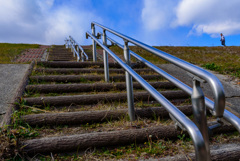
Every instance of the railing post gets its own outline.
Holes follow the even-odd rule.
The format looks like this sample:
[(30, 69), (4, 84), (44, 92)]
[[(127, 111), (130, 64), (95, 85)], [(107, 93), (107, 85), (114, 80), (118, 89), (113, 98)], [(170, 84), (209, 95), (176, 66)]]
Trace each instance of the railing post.
[[(71, 37), (70, 39), (70, 42), (71, 52), (73, 52), (72, 41)], [(74, 56), (74, 55), (73, 54), (73, 56)]]
[(78, 44), (76, 47), (76, 50), (79, 54), (79, 49)]
[[(96, 62), (97, 61), (96, 52), (96, 42), (93, 40), (92, 39), (93, 45), (93, 62)], [(95, 38), (95, 25), (93, 24), (91, 26), (92, 30), (92, 34)]]
[(72, 41), (72, 49), (71, 47), (73, 54), (74, 58), (75, 56), (75, 52), (74, 47), (75, 49), (74, 44), (75, 46), (73, 39)]
[[(126, 81), (127, 93), (128, 109), (128, 113), (131, 121), (135, 121), (135, 117), (134, 104), (133, 87), (132, 80), (132, 76), (126, 71), (125, 70)], [(128, 45), (128, 41), (124, 41), (124, 56), (126, 64), (128, 64), (130, 67), (131, 62), (130, 61), (130, 54)]]
[[(200, 86), (200, 81), (195, 78), (194, 76), (193, 81), (193, 89), (191, 97), (192, 99), (192, 104), (194, 119), (195, 124), (196, 124), (200, 131), (202, 135), (204, 140), (205, 146), (207, 152), (206, 157), (208, 161), (209, 161), (211, 160), (210, 156), (209, 139), (207, 122), (206, 113), (206, 109), (204, 95), (202, 90)], [(199, 158), (196, 159), (200, 160)]]
[(81, 53), (81, 61), (84, 62), (83, 50)]
[(72, 40), (70, 35), (69, 38), (69, 43), (71, 50), (72, 53)]
[(80, 58), (79, 57), (79, 50), (80, 50), (78, 45), (76, 45), (76, 49), (78, 54), (77, 57), (77, 61), (78, 63)]
[(65, 47), (68, 48), (68, 39), (66, 37), (65, 42)]
[[(109, 69), (108, 58), (108, 54), (103, 48), (103, 52), (104, 64), (104, 68), (105, 82), (109, 82)], [(107, 43), (106, 34), (106, 30), (103, 30), (103, 45), (105, 45), (106, 47)]]

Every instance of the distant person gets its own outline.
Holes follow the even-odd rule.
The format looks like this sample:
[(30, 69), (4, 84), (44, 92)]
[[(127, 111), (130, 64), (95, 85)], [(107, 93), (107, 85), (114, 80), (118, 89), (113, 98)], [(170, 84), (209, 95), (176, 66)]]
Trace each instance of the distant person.
[(221, 32), (220, 36), (221, 34), (221, 39), (220, 40), (222, 45), (225, 46), (226, 46), (225, 43), (225, 38), (223, 34)]

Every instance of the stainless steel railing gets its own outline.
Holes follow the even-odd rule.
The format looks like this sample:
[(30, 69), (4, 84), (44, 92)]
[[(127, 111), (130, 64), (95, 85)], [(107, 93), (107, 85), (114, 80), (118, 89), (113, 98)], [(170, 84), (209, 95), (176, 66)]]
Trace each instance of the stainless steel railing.
[[(125, 63), (117, 56), (110, 50), (104, 45), (94, 36), (90, 33), (89, 32), (85, 33), (90, 37), (100, 46), (109, 54), (113, 57), (113, 59), (117, 62), (125, 69), (126, 73), (127, 92), (128, 98), (128, 104), (130, 104), (134, 103), (130, 101), (130, 100), (134, 101), (129, 97), (133, 96), (129, 90), (130, 89), (129, 84), (132, 84), (130, 75), (131, 76), (143, 86), (158, 102), (162, 104), (173, 117), (187, 130), (192, 139), (193, 140), (196, 152), (196, 158), (201, 161), (205, 160), (210, 160), (210, 154), (205, 145), (204, 139), (200, 131), (196, 125), (189, 119), (177, 108), (163, 96), (154, 88), (147, 82), (138, 74), (126, 63)], [(125, 58), (127, 61), (129, 53), (128, 42), (125, 42), (124, 49)], [(132, 115), (132, 119), (134, 118)]]
[(69, 35), (69, 39), (65, 39), (65, 42), (66, 48), (70, 48), (68, 47), (70, 46), (72, 53), (73, 51), (73, 54), (74, 58), (77, 54), (77, 61), (79, 61), (81, 57), (81, 60), (83, 63), (84, 59), (85, 56), (85, 60), (88, 60), (88, 56), (87, 55), (84, 51), (82, 47), (70, 36)]
[[(228, 121), (235, 126), (240, 133), (240, 123), (239, 119), (234, 115), (225, 109), (225, 97), (224, 93), (223, 88), (219, 80), (212, 74), (200, 68), (182, 60), (131, 38), (124, 35), (106, 27), (95, 22), (91, 23), (92, 33), (91, 35), (88, 31), (86, 35), (91, 37), (93, 41), (93, 58), (96, 57), (96, 43), (101, 46), (103, 50), (105, 81), (109, 82), (108, 53), (125, 69), (127, 91), (127, 95), (129, 114), (130, 118), (132, 121), (135, 119), (133, 98), (132, 77), (137, 81), (164, 107), (165, 107), (171, 117), (176, 123), (177, 126), (187, 131), (193, 140), (196, 154), (196, 160), (211, 160), (210, 156), (208, 131), (206, 115), (205, 102), (211, 113), (217, 117), (218, 124), (211, 128), (221, 126), (224, 120)], [(130, 57), (131, 55), (146, 65), (151, 68), (177, 86), (182, 89), (189, 94), (192, 98), (192, 103), (194, 116), (194, 120), (195, 124), (190, 120), (180, 111), (140, 76), (130, 67)], [(128, 43), (130, 42), (184, 69), (191, 73), (193, 80), (193, 89), (180, 81), (159, 68), (133, 52), (129, 50)], [(118, 46), (123, 49), (124, 53), (125, 63), (119, 58), (110, 50), (107, 47), (107, 39)], [(204, 96), (200, 84), (205, 79), (210, 85), (213, 91), (214, 95), (214, 102)], [(124, 40), (124, 46), (123, 46), (110, 38), (106, 36), (106, 31), (114, 34)], [(96, 25), (103, 29), (103, 43), (101, 43), (95, 35), (95, 25)]]
[[(152, 69), (159, 74), (174, 84), (178, 87), (183, 90), (190, 95), (192, 95), (192, 88), (182, 82), (174, 77), (170, 75), (158, 67), (140, 56), (135, 53), (131, 51), (130, 50), (130, 54), (138, 60), (143, 63), (147, 66)], [(223, 119), (233, 125), (238, 131), (240, 134), (240, 119), (236, 116), (227, 110), (225, 108), (223, 115)], [(205, 101), (206, 105), (210, 111), (213, 111), (214, 109), (214, 102), (208, 98), (206, 97), (205, 96)], [(124, 46), (107, 36), (107, 39), (112, 43), (123, 49), (124, 47)], [(102, 33), (98, 33), (101, 35), (102, 35)], [(217, 120), (220, 121), (222, 120)]]
[(95, 22), (92, 22), (92, 29), (94, 25), (96, 25), (100, 27), (104, 30), (106, 30), (119, 37), (126, 41), (127, 41), (148, 51), (173, 64), (207, 81), (210, 85), (212, 89), (214, 96), (214, 108), (212, 111), (213, 115), (217, 117), (222, 117), (224, 112), (225, 106), (225, 96), (223, 88), (221, 83), (216, 76), (205, 70), (178, 58), (171, 55), (162, 51), (145, 44), (120, 33)]

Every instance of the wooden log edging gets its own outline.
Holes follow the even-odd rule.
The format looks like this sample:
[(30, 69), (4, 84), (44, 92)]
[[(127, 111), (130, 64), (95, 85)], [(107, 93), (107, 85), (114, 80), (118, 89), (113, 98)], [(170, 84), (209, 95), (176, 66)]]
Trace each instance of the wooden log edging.
[(29, 154), (57, 152), (67, 152), (79, 150), (84, 150), (91, 147), (103, 147), (121, 145), (127, 145), (133, 143), (142, 143), (148, 140), (149, 135), (152, 135), (152, 139), (155, 140), (158, 138), (163, 138), (167, 137), (171, 139), (177, 138), (177, 135), (181, 134), (181, 131), (175, 130), (174, 126), (160, 126), (156, 127), (138, 129), (126, 130), (106, 132), (97, 132), (86, 134), (67, 136), (45, 138), (35, 139), (24, 141), (20, 143), (20, 147), (23, 147), (23, 151)]
[[(92, 75), (83, 76), (81, 75), (48, 75), (44, 76), (31, 76), (30, 78), (31, 80), (41, 82), (41, 81), (50, 82), (65, 82), (65, 83), (69, 82), (73, 82), (90, 81), (99, 81), (104, 80), (104, 76)], [(159, 75), (142, 75), (142, 78), (146, 80), (161, 80), (164, 78)], [(115, 76), (110, 76), (109, 79), (111, 81), (125, 81), (125, 75), (119, 75)]]
[[(211, 158), (212, 161), (239, 161), (240, 155), (240, 144), (230, 144), (226, 147), (221, 147), (225, 145), (219, 145), (219, 148), (217, 149), (210, 148), (210, 152)], [(188, 161), (190, 160), (195, 161), (195, 153), (189, 153), (191, 154), (182, 155), (170, 156), (172, 157), (159, 158), (158, 161)], [(150, 161), (153, 159), (150, 159), (149, 160)], [(145, 161), (149, 161), (147, 160), (145, 160)]]
[[(92, 67), (97, 66), (99, 69), (99, 67), (103, 68), (104, 66), (103, 62), (67, 62), (63, 61), (55, 62), (41, 61), (43, 62), (37, 62), (37, 65), (42, 65), (46, 67), (59, 68), (79, 68)], [(131, 65), (135, 68), (140, 68), (147, 67), (144, 64), (140, 63), (132, 63)], [(109, 67), (112, 68), (121, 68), (121, 66), (117, 63), (109, 63)]]
[[(78, 92), (82, 92), (99, 91), (104, 92), (102, 91), (119, 90), (126, 90), (126, 84), (125, 82), (119, 83), (95, 83), (75, 84), (50, 84), (34, 85), (30, 85), (26, 86), (26, 90), (29, 91), (35, 91), (39, 93), (59, 93)], [(155, 88), (160, 89), (160, 88), (164, 89), (168, 89), (175, 88), (175, 85), (170, 82), (149, 82), (149, 84)], [(135, 82), (133, 84), (133, 88), (136, 89), (143, 89), (143, 88), (139, 83)]]
[(22, 79), (23, 80), (20, 80), (19, 86), (13, 99), (14, 104), (10, 105), (0, 125), (0, 127), (2, 127), (6, 125), (11, 125), (11, 117), (14, 111), (18, 109), (18, 107), (17, 103), (19, 103), (22, 96), (28, 83), (28, 79), (30, 75), (32, 72), (33, 68), (35, 64), (35, 61), (32, 61), (27, 70), (25, 74)]
[[(23, 147), (22, 151), (29, 154), (34, 154), (39, 153), (43, 154), (50, 153), (55, 153), (68, 152), (80, 150), (85, 150), (92, 147), (97, 147), (95, 148), (101, 147), (114, 146), (125, 145), (129, 145), (133, 143), (142, 143), (147, 142), (151, 134), (151, 140), (164, 139), (177, 139), (177, 136), (184, 133), (187, 137), (189, 135), (185, 132), (181, 133), (183, 132), (176, 130), (174, 126), (170, 125), (171, 126), (159, 126), (139, 129), (121, 130), (117, 131), (105, 132), (97, 132), (75, 135), (67, 136), (51, 137), (47, 137), (38, 139), (34, 139), (20, 142), (18, 147)], [(224, 126), (220, 128), (219, 127), (218, 132), (231, 131), (237, 131), (231, 126)]]
[[(24, 99), (28, 105), (32, 106), (33, 105), (46, 105), (56, 106), (73, 105), (79, 105), (77, 104), (83, 105), (92, 104), (96, 104), (100, 102), (105, 102), (122, 101), (126, 101), (127, 97), (127, 93), (113, 93), (109, 94), (104, 94), (86, 95), (82, 95), (64, 96), (38, 97), (28, 98), (24, 98)], [(165, 91), (161, 92), (162, 95), (168, 99), (176, 99), (189, 98), (188, 94), (183, 91), (178, 90), (180, 91)], [(150, 101), (155, 99), (147, 92), (137, 92), (135, 93), (134, 94), (134, 100), (137, 101), (141, 100), (144, 101)]]
[[(107, 110), (95, 111), (85, 111), (73, 112), (55, 113), (51, 113), (35, 114), (22, 116), (22, 120), (28, 124), (32, 126), (36, 126), (36, 125), (40, 126), (47, 125), (74, 125), (86, 123), (103, 122), (103, 121), (116, 120), (120, 119), (122, 116), (126, 116), (128, 112), (128, 109), (123, 109), (119, 110), (111, 110), (105, 111)], [(160, 118), (169, 118), (169, 114), (165, 108), (163, 107), (154, 107), (152, 108), (140, 109), (136, 109), (135, 112), (136, 116), (142, 118), (151, 118), (160, 116)], [(192, 114), (192, 106), (179, 106), (178, 109), (186, 115), (188, 116)]]
[[(35, 69), (36, 72), (40, 72), (44, 73), (53, 74), (57, 73), (60, 74), (68, 74), (72, 73), (76, 74), (85, 73), (99, 73), (103, 74), (104, 73), (104, 69), (96, 69), (80, 68), (39, 68)], [(126, 72), (122, 69), (109, 69), (109, 73), (114, 73), (123, 74)], [(142, 72), (153, 72), (153, 70), (149, 69), (134, 69), (135, 71), (139, 73)]]

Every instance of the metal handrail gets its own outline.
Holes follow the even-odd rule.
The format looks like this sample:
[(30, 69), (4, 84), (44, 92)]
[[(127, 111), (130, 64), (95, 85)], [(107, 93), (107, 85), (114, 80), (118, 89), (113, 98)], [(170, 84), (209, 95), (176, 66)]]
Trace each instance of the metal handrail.
[[(240, 133), (240, 119), (225, 109), (225, 97), (222, 85), (216, 76), (211, 73), (180, 59), (138, 41), (115, 31), (106, 27), (95, 22), (92, 22), (91, 26), (92, 28), (92, 35), (88, 32), (86, 33), (87, 37), (90, 36), (93, 40), (93, 57), (96, 57), (96, 43), (100, 45), (103, 49), (105, 81), (109, 81), (108, 57), (108, 53), (125, 69), (126, 77), (127, 96), (128, 100), (128, 106), (130, 119), (132, 122), (135, 118), (134, 117), (133, 90), (132, 92), (132, 77), (137, 81), (160, 103), (165, 107), (171, 117), (176, 123), (179, 127), (188, 131), (193, 140), (196, 153), (196, 160), (211, 160), (210, 157), (209, 140), (207, 123), (206, 114), (205, 101), (207, 106), (211, 113), (217, 117), (218, 124), (208, 127), (211, 129), (221, 126), (226, 121), (232, 124)], [(156, 89), (155, 89), (146, 82), (141, 82), (140, 76), (135, 74), (137, 73), (125, 68), (130, 66), (130, 55), (134, 56), (137, 59), (167, 79), (178, 87), (182, 89), (186, 92), (191, 95), (192, 99), (192, 105), (194, 117), (195, 126), (200, 130), (200, 136), (196, 136), (196, 133), (191, 133), (192, 127), (189, 127), (189, 122), (180, 117), (184, 116), (188, 118), (183, 114), (178, 113), (178, 109), (159, 93), (156, 93)], [(159, 68), (133, 52), (129, 50), (128, 43), (130, 42), (164, 59), (195, 75), (190, 74), (193, 78), (193, 89), (185, 84)], [(119, 58), (107, 48), (107, 39), (113, 44), (115, 44), (124, 50), (125, 66), (119, 62), (120, 58)], [(203, 81), (202, 79), (206, 80), (210, 85), (213, 91), (214, 97), (214, 102), (204, 96), (204, 95), (199, 83)], [(118, 43), (110, 38), (106, 36), (106, 30), (116, 35), (124, 40), (124, 46)], [(99, 34), (103, 36), (103, 41), (102, 45), (97, 39), (99, 38), (95, 34), (95, 24), (103, 29), (103, 34)], [(199, 143), (195, 139), (203, 136), (203, 141), (204, 147), (201, 147)], [(204, 155), (204, 156), (199, 155), (200, 153)], [(201, 153), (199, 150), (203, 150)]]
[[(76, 54), (77, 56), (77, 61), (79, 61), (81, 57), (82, 63), (84, 61), (84, 57), (85, 55), (87, 61), (88, 59), (88, 57), (81, 46), (70, 36), (69, 35), (69, 39), (65, 39), (65, 42), (66, 48), (70, 48), (69, 47), (70, 44), (71, 50), (73, 53), (74, 58)], [(79, 52), (80, 53), (79, 49), (80, 51), (81, 49), (81, 56), (80, 56)]]
[(185, 70), (207, 81), (210, 85), (212, 89), (214, 96), (214, 107), (211, 112), (217, 117), (222, 117), (224, 112), (225, 106), (225, 96), (223, 88), (221, 83), (216, 76), (211, 73), (204, 70), (196, 66), (178, 58), (171, 55), (162, 51), (152, 47), (134, 39), (120, 33), (104, 26), (96, 22), (92, 22), (91, 24), (92, 28), (96, 25), (109, 32), (114, 34), (119, 37), (120, 37), (126, 41), (130, 42), (158, 56), (163, 59), (168, 61)]
[[(132, 51), (130, 51), (130, 54), (144, 64), (149, 67), (162, 76), (171, 82), (178, 87), (183, 90), (190, 95), (192, 95), (192, 88), (182, 82), (169, 74), (158, 67), (140, 56)], [(224, 110), (223, 119), (224, 119), (235, 127), (238, 131), (240, 134), (240, 120), (238, 117), (227, 110), (226, 109)], [(212, 111), (214, 108), (214, 102), (208, 98), (206, 96), (205, 98), (205, 102), (207, 107)], [(124, 46), (107, 36), (106, 38), (112, 43), (123, 49), (124, 49)], [(100, 35), (103, 35), (101, 34), (103, 33), (99, 32)]]
[(65, 47), (68, 48), (69, 48), (69, 39), (65, 38), (64, 42), (65, 40)]
[[(197, 159), (203, 161), (210, 160), (209, 149), (207, 149), (205, 144), (204, 139), (200, 131), (196, 125), (189, 119), (177, 108), (161, 94), (146, 81), (138, 74), (128, 65), (125, 63), (117, 56), (110, 50), (104, 45), (93, 35), (88, 32), (87, 31), (86, 35), (89, 36), (109, 54), (110, 54), (115, 61), (119, 63), (119, 65), (123, 67), (127, 73), (128, 73), (137, 81), (143, 86), (143, 88), (147, 90), (155, 99), (156, 100), (165, 107), (168, 112), (187, 130), (194, 143), (195, 150)], [(126, 49), (126, 44), (124, 49), (125, 51)]]
[(79, 48), (81, 51), (81, 58), (83, 62), (84, 60), (83, 54), (85, 57), (87, 61), (88, 59), (88, 57), (84, 50), (81, 46), (82, 45), (80, 45), (70, 36), (68, 37), (74, 42), (74, 46), (77, 45), (77, 50), (79, 55)]
[(76, 49), (75, 46), (74, 42), (71, 40), (71, 39), (70, 37), (70, 42), (71, 50), (73, 53), (74, 58), (76, 54), (77, 56), (77, 62), (79, 62), (80, 58), (79, 54)]

